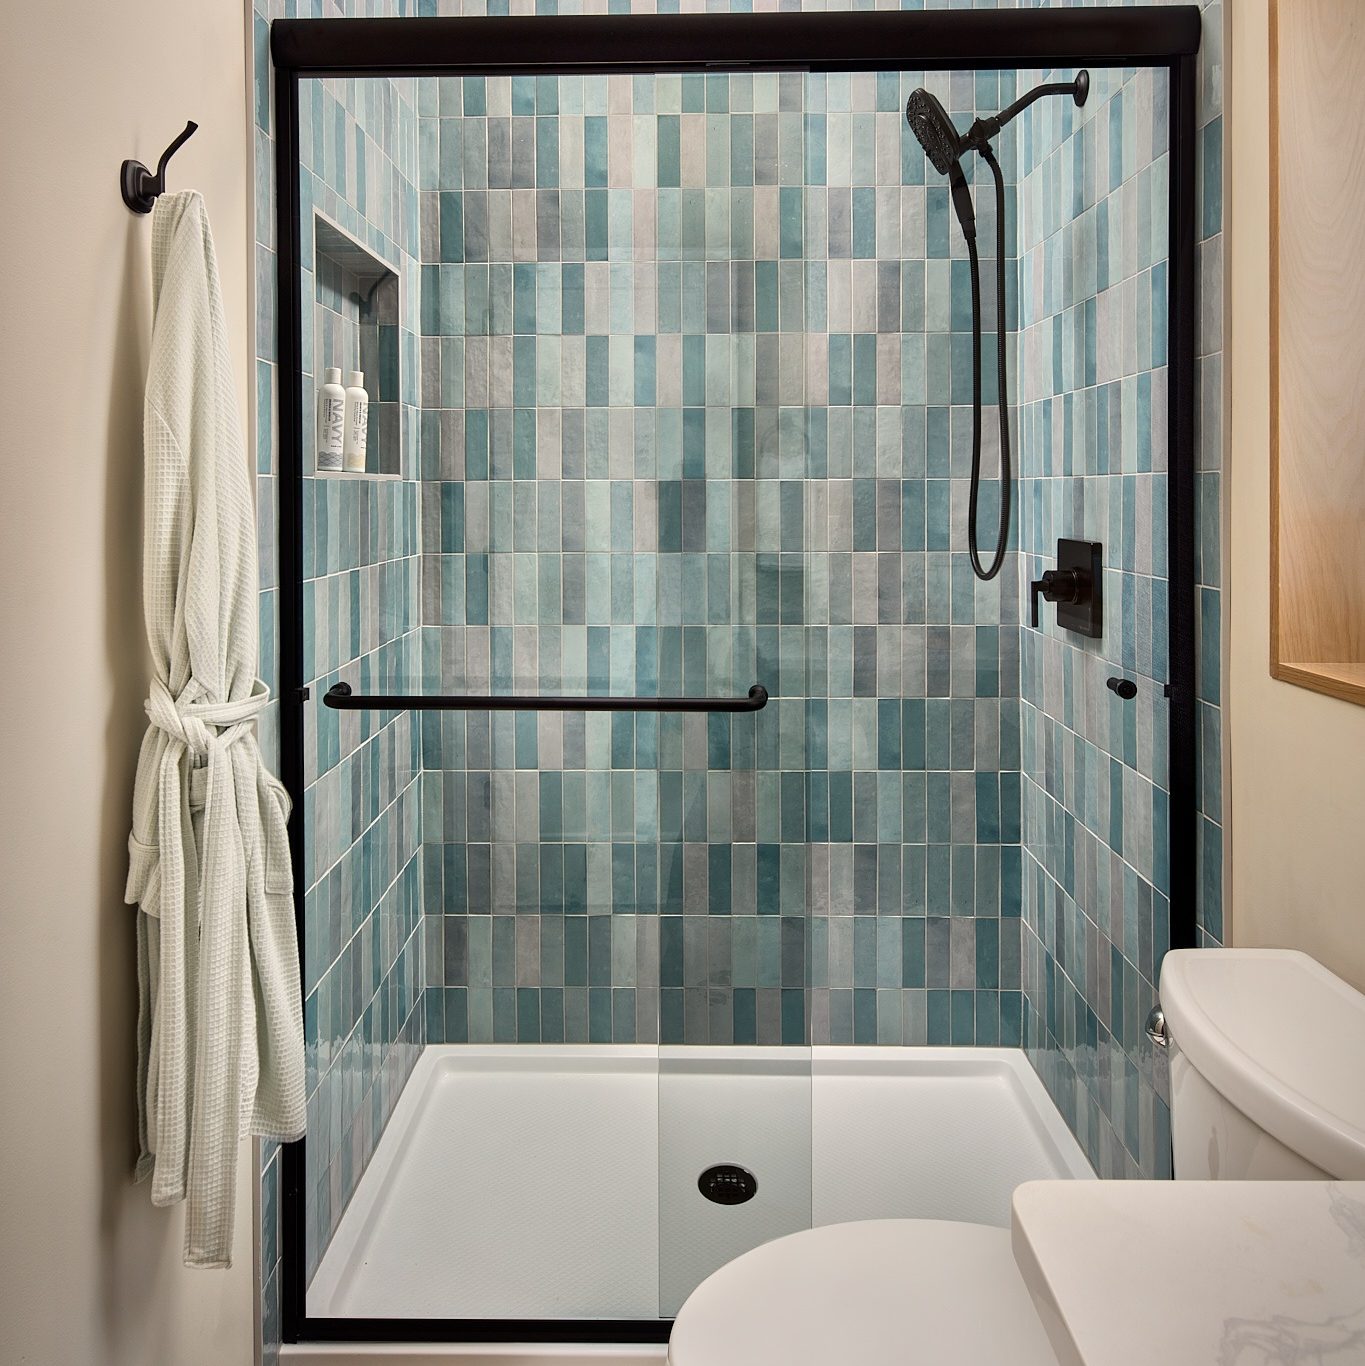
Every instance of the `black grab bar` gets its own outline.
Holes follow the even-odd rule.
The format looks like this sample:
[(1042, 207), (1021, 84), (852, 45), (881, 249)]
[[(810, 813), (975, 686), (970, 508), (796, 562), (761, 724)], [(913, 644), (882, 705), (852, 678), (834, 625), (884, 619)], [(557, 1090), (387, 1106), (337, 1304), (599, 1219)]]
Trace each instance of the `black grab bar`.
[(575, 711), (684, 712), (755, 712), (764, 708), (770, 696), (763, 685), (755, 683), (744, 698), (726, 698), (567, 696), (418, 695), (354, 694), (349, 684), (339, 681), (328, 689), (323, 698), (325, 705), (334, 709), (395, 711), (412, 710)]

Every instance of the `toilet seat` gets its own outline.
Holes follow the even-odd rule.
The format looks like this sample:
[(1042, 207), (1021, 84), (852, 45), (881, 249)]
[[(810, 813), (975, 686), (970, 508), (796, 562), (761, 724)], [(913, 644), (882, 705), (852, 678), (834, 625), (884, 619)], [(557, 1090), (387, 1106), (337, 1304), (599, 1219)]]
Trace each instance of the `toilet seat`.
[(668, 1347), (668, 1366), (830, 1366), (831, 1362), (862, 1366), (1056, 1366), (1056, 1358), (1012, 1257), (1009, 1230), (960, 1222), (890, 1219), (829, 1225), (791, 1234), (756, 1248), (717, 1270), (692, 1293), (677, 1316)]

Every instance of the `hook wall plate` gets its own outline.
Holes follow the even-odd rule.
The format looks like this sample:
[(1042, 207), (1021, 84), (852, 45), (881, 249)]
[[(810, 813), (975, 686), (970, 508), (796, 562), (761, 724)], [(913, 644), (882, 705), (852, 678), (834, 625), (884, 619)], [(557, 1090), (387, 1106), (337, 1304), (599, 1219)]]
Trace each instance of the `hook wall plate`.
[(165, 189), (165, 171), (171, 156), (197, 129), (198, 125), (192, 121), (188, 121), (185, 128), (163, 153), (158, 162), (156, 172), (152, 173), (143, 163), (132, 159), (125, 160), (122, 164), (120, 175), (120, 190), (125, 203), (134, 213), (145, 214), (150, 212), (156, 199)]

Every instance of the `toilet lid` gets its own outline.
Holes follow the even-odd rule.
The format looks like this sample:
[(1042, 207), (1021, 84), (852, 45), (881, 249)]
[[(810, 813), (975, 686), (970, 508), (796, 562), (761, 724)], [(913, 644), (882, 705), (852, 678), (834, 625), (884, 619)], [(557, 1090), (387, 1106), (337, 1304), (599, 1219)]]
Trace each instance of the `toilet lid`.
[(693, 1292), (677, 1316), (667, 1351), (669, 1366), (827, 1366), (831, 1363), (856, 1363), (860, 1366), (1002, 1366), (1056, 1366), (1056, 1359), (1012, 1257), (1009, 1230), (957, 1222), (901, 1219), (852, 1222), (805, 1230), (762, 1245), (716, 1271)]

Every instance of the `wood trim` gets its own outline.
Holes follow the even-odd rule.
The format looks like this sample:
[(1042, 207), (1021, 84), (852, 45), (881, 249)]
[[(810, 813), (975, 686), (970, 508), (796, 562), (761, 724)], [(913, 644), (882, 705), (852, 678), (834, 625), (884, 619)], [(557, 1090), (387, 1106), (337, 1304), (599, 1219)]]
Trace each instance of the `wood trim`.
[(1340, 700), (1365, 705), (1365, 664), (1296, 663), (1277, 662), (1272, 668), (1272, 674), (1278, 679)]
[(1269, 91), (1268, 96), (1269, 139), (1268, 159), (1269, 173), (1269, 446), (1270, 620), (1270, 674), (1282, 679), (1280, 651), (1280, 417), (1279, 297), (1280, 293), (1279, 190), (1279, 0), (1268, 0)]
[(1281, 0), (1268, 0), (1269, 113), (1268, 184), (1269, 224), (1269, 498), (1270, 538), (1269, 673), (1276, 679), (1349, 702), (1365, 705), (1365, 661), (1286, 659), (1282, 631), (1282, 595), (1287, 586), (1282, 571), (1282, 494), (1285, 484), (1281, 470), (1281, 457), (1289, 451), (1282, 439), (1281, 288), (1282, 283), (1281, 176), (1280, 136), (1281, 132)]

